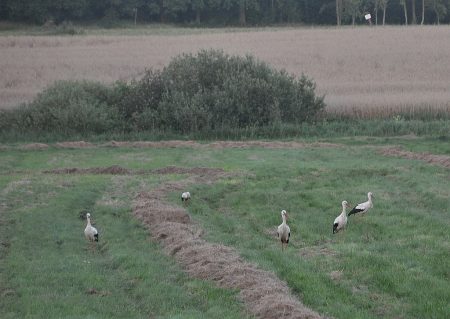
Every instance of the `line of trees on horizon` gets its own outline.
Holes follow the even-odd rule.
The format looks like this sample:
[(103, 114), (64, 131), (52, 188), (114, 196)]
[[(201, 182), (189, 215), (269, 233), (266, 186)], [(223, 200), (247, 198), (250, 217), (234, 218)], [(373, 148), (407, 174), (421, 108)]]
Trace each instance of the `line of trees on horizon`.
[(372, 17), (370, 22), (374, 24), (437, 24), (450, 22), (450, 0), (0, 0), (0, 20), (38, 24), (42, 24), (51, 21), (57, 24), (66, 21), (86, 23), (110, 24), (111, 22), (125, 20), (134, 20), (140, 23), (169, 23), (204, 26), (226, 26), (230, 25), (251, 26), (259, 26), (285, 24), (330, 25), (358, 24), (367, 23), (363, 15), (370, 13)]

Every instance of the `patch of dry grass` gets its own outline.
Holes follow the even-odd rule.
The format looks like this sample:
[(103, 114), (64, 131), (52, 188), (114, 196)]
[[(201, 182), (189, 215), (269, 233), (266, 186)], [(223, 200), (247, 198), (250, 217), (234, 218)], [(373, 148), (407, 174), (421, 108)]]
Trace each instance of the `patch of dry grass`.
[(450, 66), (448, 59), (450, 31), (447, 26), (427, 26), (407, 27), (393, 26), (370, 28), (315, 28), (251, 30), (247, 31), (182, 35), (94, 36), (55, 37), (35, 36), (0, 36), (0, 73), (0, 108), (13, 107), (22, 102), (29, 101), (46, 86), (57, 80), (80, 79), (97, 80), (105, 83), (137, 77), (147, 68), (162, 68), (177, 54), (212, 48), (221, 49), (230, 54), (252, 54), (277, 68), (282, 68), (299, 76), (303, 72), (316, 81), (319, 94), (325, 94), (329, 112), (344, 113), (361, 117), (398, 114), (400, 110), (415, 112), (433, 110), (450, 111), (450, 91), (447, 86), (450, 81)]

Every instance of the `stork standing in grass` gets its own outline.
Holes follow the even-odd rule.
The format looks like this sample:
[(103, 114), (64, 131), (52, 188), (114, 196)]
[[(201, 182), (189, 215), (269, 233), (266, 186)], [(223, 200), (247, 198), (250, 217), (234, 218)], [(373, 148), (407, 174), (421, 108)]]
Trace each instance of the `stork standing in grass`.
[(349, 212), (348, 216), (358, 213), (365, 213), (371, 208), (373, 208), (373, 204), (372, 200), (373, 196), (372, 192), (368, 192), (367, 197), (368, 195), (368, 201), (361, 203), (356, 206)]
[(342, 213), (334, 220), (333, 227), (333, 234), (337, 233), (337, 232), (345, 227), (347, 223), (347, 219), (346, 208), (348, 208), (348, 202), (346, 201), (342, 201)]
[(188, 200), (190, 200), (191, 196), (189, 192), (183, 192), (181, 196), (181, 198), (182, 202), (187, 203)]
[(286, 222), (288, 216), (286, 211), (282, 209), (281, 214), (282, 220), (282, 224), (278, 226), (277, 232), (279, 239), (280, 237), (282, 248), (283, 251), (284, 249), (284, 244), (286, 244), (286, 247), (289, 242), (290, 234), (290, 229)]
[(84, 231), (85, 236), (87, 240), (92, 243), (95, 241), (96, 242), (98, 242), (98, 232), (96, 228), (91, 225), (90, 214), (91, 213), (87, 213), (86, 216), (87, 221), (87, 225)]

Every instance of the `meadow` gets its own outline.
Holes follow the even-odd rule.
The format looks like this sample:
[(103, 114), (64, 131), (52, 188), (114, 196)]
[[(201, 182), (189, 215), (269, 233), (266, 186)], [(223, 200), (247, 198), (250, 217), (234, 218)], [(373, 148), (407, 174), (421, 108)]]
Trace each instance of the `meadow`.
[(30, 101), (47, 86), (58, 80), (93, 80), (105, 83), (139, 78), (147, 68), (161, 69), (175, 56), (185, 52), (194, 53), (201, 49), (223, 49), (226, 53), (240, 55), (251, 54), (274, 67), (299, 76), (304, 73), (312, 78), (317, 84), (317, 93), (325, 96), (328, 114), (338, 117), (365, 118), (395, 117), (400, 114), (433, 113), (449, 113), (450, 92), (447, 87), (450, 80), (450, 64), (448, 60), (450, 30), (445, 26), (431, 26), (403, 27), (399, 26), (375, 27), (312, 28), (196, 29), (154, 26), (148, 27), (104, 30), (87, 27), (84, 34), (72, 36), (49, 36), (41, 31), (0, 31), (0, 108), (16, 107), (19, 103)]
[[(251, 318), (254, 314), (240, 290), (209, 277), (200, 278), (178, 254), (185, 249), (171, 250), (166, 241), (181, 234), (163, 233), (159, 228), (177, 212), (187, 213), (192, 224), (200, 229), (201, 240), (232, 249), (246, 262), (286, 283), (291, 297), (322, 316), (337, 318), (446, 318), (450, 316), (449, 299), (450, 240), (449, 236), (450, 206), (449, 172), (450, 150), (448, 140), (413, 137), (378, 138), (357, 137), (315, 141), (297, 140), (281, 142), (224, 142), (202, 143), (190, 142), (89, 144), (85, 143), (39, 145), (3, 144), (0, 158), (0, 318)], [(351, 216), (346, 230), (332, 235), (332, 222), (340, 212), (342, 199), (354, 204), (365, 200), (368, 190), (374, 193), (374, 207), (366, 216)], [(438, 154), (445, 159), (435, 165), (424, 160), (385, 156), (381, 150), (394, 145), (409, 152)], [(136, 202), (142, 193), (153, 194), (159, 205), (153, 213), (161, 215), (151, 223), (136, 214)], [(274, 231), (281, 222), (280, 209), (287, 209), (292, 234), (288, 249), (282, 252)], [(100, 232), (100, 240), (94, 251), (83, 237), (85, 211), (90, 211)], [(179, 197), (181, 188), (188, 188), (192, 195), (191, 203), (183, 207)], [(208, 181), (207, 168), (221, 174)], [(277, 301), (272, 305), (288, 315), (291, 308), (282, 308)]]

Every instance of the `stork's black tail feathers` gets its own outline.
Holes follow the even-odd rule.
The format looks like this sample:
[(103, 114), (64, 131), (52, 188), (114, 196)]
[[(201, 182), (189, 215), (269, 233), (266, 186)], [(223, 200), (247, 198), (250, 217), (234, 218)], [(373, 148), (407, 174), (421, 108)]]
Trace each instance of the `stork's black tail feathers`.
[(351, 216), (350, 215), (358, 213), (362, 211), (361, 209), (357, 209), (356, 207), (354, 208), (349, 212), (347, 216)]
[(333, 234), (337, 232), (338, 223), (334, 223), (336, 224), (333, 224)]
[(94, 241), (98, 242), (98, 234), (95, 234), (94, 237)]

